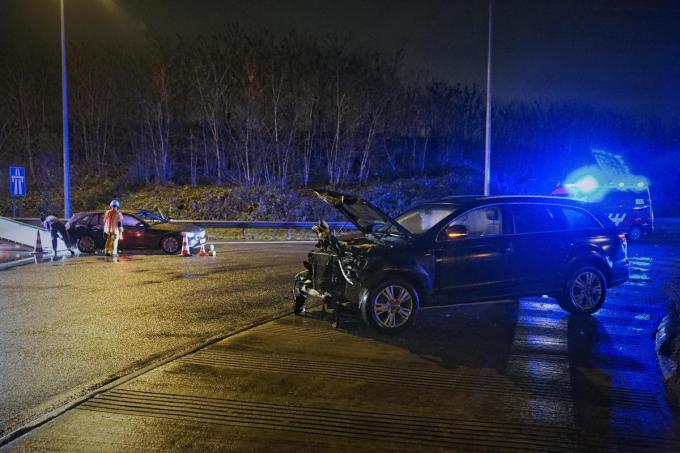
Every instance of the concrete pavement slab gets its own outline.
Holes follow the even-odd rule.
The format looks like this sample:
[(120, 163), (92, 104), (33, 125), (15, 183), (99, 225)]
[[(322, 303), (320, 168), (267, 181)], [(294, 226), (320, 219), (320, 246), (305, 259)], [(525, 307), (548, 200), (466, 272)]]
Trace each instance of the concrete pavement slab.
[[(522, 357), (522, 338), (504, 352), (469, 347), (477, 354), (448, 356), (444, 350), (423, 355), (418, 349), (431, 347), (432, 338), (422, 338), (419, 345), (407, 346), (396, 340), (376, 335), (351, 320), (336, 330), (318, 309), (307, 316), (292, 316), (249, 330), (177, 360), (83, 403), (76, 409), (7, 446), (16, 451), (349, 451), (478, 451), (627, 451), (675, 451), (680, 444), (667, 434), (629, 431), (624, 420), (614, 420), (612, 406), (655, 411), (659, 405), (653, 394), (617, 388), (604, 372), (594, 369), (582, 369), (592, 389), (573, 380), (568, 363), (558, 356), (544, 363), (534, 357)], [(459, 345), (436, 336), (443, 349)], [(430, 331), (441, 319), (425, 320)], [(517, 304), (509, 301), (506, 310), (517, 310)], [(487, 359), (467, 361), (480, 354)], [(453, 322), (451, 335), (460, 326)], [(531, 369), (540, 365), (541, 374)], [(490, 314), (481, 309), (479, 316)]]

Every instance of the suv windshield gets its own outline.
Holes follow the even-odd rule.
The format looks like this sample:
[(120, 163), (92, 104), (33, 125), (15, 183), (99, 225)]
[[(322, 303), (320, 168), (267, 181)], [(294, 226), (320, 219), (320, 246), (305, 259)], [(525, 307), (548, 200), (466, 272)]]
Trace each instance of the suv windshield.
[[(439, 206), (422, 206), (406, 212), (394, 220), (411, 233), (416, 235), (424, 233), (454, 212), (458, 210), (459, 206), (453, 205), (443, 205)], [(394, 228), (386, 230), (393, 233)]]

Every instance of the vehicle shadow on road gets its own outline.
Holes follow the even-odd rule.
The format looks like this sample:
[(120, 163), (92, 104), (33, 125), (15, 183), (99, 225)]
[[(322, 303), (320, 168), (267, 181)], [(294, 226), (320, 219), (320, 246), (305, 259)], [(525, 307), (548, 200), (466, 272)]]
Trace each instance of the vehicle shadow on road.
[(499, 303), (472, 305), (423, 310), (415, 324), (406, 330), (396, 335), (381, 334), (365, 326), (357, 316), (343, 315), (339, 328), (347, 333), (385, 343), (408, 350), (445, 368), (471, 367), (476, 368), (492, 368), (502, 373), (507, 367), (516, 330), (519, 308), (518, 300)]
[(595, 316), (560, 315), (563, 322), (556, 323), (551, 334), (545, 332), (546, 328), (540, 326), (535, 329), (524, 323), (517, 325), (522, 316), (518, 300), (499, 303), (464, 306), (423, 311), (416, 325), (397, 335), (381, 334), (368, 327), (356, 315), (343, 315), (338, 329), (350, 335), (384, 343), (409, 351), (446, 369), (467, 368), (495, 370), (538, 399), (569, 405), (573, 425), (576, 429), (607, 436), (626, 429), (612, 425), (612, 412), (616, 406), (624, 410), (648, 410), (655, 405), (654, 398), (641, 388), (626, 388), (617, 378), (619, 372), (638, 371), (642, 364), (619, 350), (622, 345), (614, 343), (602, 320)]
[(626, 401), (614, 401), (612, 393), (613, 380), (611, 375), (612, 357), (616, 357), (614, 346), (608, 332), (596, 316), (576, 316), (572, 315), (568, 317), (567, 329), (569, 376), (569, 381), (572, 399), (574, 423), (578, 429), (597, 432), (603, 436), (609, 434), (611, 427), (611, 405), (618, 403), (623, 403), (630, 399), (630, 395), (621, 395), (617, 400), (625, 399)]

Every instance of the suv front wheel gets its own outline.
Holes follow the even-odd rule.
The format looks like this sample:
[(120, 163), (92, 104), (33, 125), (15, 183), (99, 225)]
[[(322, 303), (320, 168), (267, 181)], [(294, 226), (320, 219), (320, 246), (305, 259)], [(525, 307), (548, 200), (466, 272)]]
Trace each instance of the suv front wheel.
[(606, 280), (602, 273), (595, 267), (585, 266), (577, 269), (568, 280), (562, 294), (558, 295), (557, 300), (560, 306), (565, 310), (574, 314), (591, 314), (597, 312), (602, 306), (606, 297)]
[(417, 290), (409, 283), (400, 279), (390, 279), (380, 283), (370, 290), (364, 302), (360, 308), (363, 320), (372, 327), (379, 331), (386, 333), (397, 333), (408, 327), (415, 319), (419, 306), (419, 296)]

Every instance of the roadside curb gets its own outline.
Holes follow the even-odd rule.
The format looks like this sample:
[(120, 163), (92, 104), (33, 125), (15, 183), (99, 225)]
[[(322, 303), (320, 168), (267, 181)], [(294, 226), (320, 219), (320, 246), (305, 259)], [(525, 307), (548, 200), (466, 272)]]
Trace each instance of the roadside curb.
[(0, 447), (3, 447), (14, 440), (36, 429), (62, 415), (68, 411), (97, 395), (105, 392), (178, 359), (226, 339), (262, 325), (293, 315), (292, 310), (287, 312), (253, 322), (229, 332), (200, 339), (192, 345), (180, 349), (168, 356), (159, 359), (141, 368), (132, 370), (126, 374), (107, 378), (97, 387), (65, 394), (65, 401), (44, 413), (32, 417), (4, 433), (0, 434)]
[(655, 350), (658, 364), (662, 374), (665, 387), (669, 398), (676, 407), (680, 407), (680, 376), (678, 373), (677, 365), (674, 360), (672, 355), (663, 354), (667, 351), (668, 343), (673, 341), (674, 337), (670, 323), (670, 315), (663, 318), (656, 331), (655, 338)]

